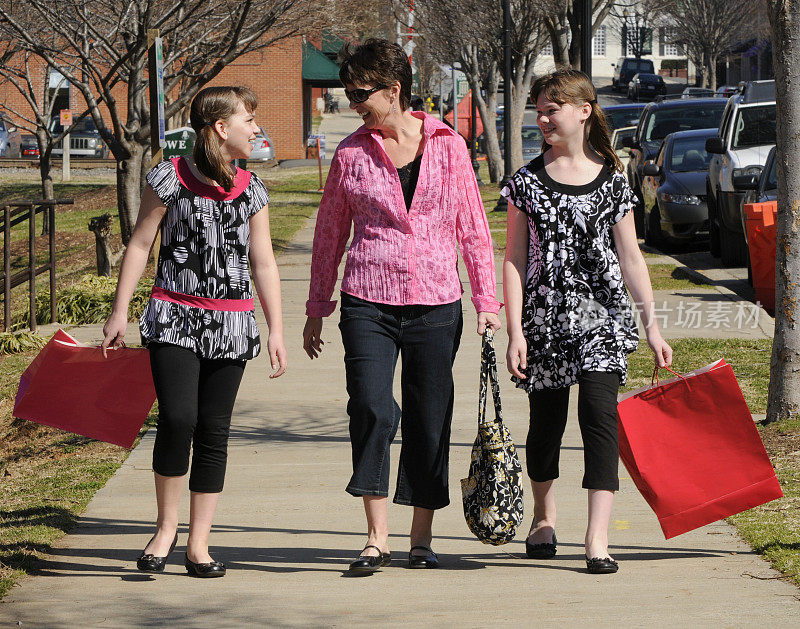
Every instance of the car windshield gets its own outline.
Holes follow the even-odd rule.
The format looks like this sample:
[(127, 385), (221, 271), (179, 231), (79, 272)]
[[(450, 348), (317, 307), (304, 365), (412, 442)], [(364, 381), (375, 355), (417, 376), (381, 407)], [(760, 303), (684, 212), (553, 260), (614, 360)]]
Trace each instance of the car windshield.
[(538, 126), (522, 126), (522, 138), (523, 142), (528, 141), (541, 142), (543, 138), (543, 134)]
[(612, 130), (618, 128), (634, 125), (638, 123), (639, 117), (643, 107), (631, 107), (629, 108), (622, 108), (618, 109), (604, 110), (607, 121)]
[(651, 72), (653, 68), (653, 65), (651, 61), (639, 61), (637, 70), (637, 64), (635, 60), (625, 62), (625, 70), (634, 70), (640, 72)]
[(742, 108), (738, 112), (734, 130), (732, 144), (733, 149), (755, 146), (767, 145), (776, 143), (776, 104)]
[(639, 77), (640, 82), (647, 83), (658, 83), (664, 80), (660, 76), (653, 74), (640, 74)]
[(706, 135), (701, 137), (681, 138), (674, 140), (672, 147), (672, 152), (669, 165), (672, 172), (694, 172), (707, 170), (710, 162), (711, 156), (706, 152), (705, 147)]
[(718, 128), (727, 101), (720, 100), (719, 102), (698, 104), (687, 107), (674, 107), (657, 109), (650, 115), (642, 134), (642, 141), (649, 142), (663, 140), (667, 135), (679, 131), (710, 128)]
[[(86, 117), (81, 120), (71, 132), (72, 133), (97, 133), (97, 128), (92, 117)], [(64, 128), (60, 123), (59, 118), (54, 118), (51, 122), (51, 131), (57, 134), (63, 132)]]

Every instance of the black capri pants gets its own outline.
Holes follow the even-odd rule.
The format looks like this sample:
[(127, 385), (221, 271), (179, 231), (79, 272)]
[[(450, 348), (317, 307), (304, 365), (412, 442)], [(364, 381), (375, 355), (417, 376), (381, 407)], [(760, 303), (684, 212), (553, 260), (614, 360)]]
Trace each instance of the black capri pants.
[[(460, 343), (463, 321), (460, 301), (439, 305), (387, 305), (367, 301), (342, 292), (340, 328), (345, 352), (345, 370), (349, 399), (347, 408), (352, 449), (353, 474), (345, 491), (355, 496), (371, 495), (389, 496), (389, 449), (399, 425), (403, 435), (394, 503), (437, 510), (449, 504), (448, 475), (450, 436), (454, 397), (452, 366)], [(393, 398), (393, 381), (398, 354), (402, 362), (401, 384), (402, 410)]]
[[(619, 453), (617, 414), (617, 398), (620, 382), (618, 373), (591, 371), (582, 373), (579, 378), (578, 417), (584, 448), (584, 458), (585, 470), (582, 484), (583, 488), (615, 491), (619, 489), (618, 467)], [(559, 459), (561, 443), (567, 420), (570, 387), (554, 389), (535, 390), (529, 395), (530, 409), (530, 425), (526, 443), (526, 462), (528, 476), (535, 482), (546, 482), (559, 477)]]
[(218, 493), (223, 489), (227, 458), (227, 447), (232, 411), (245, 366), (245, 360), (221, 359), (205, 359), (189, 349), (166, 343), (150, 343), (148, 346), (152, 371), (159, 407), (159, 414), (153, 456), (153, 471), (163, 476), (184, 476), (189, 470), (190, 448), (194, 448), (188, 488), (193, 492)]

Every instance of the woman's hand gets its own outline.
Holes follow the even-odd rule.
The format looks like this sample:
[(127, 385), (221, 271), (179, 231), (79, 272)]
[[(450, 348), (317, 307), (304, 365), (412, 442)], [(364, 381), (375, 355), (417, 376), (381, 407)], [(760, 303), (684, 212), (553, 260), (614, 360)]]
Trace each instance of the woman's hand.
[(512, 375), (522, 379), (527, 379), (521, 370), (527, 369), (527, 343), (524, 337), (520, 335), (510, 336), (506, 356), (506, 365), (508, 370)]
[(279, 377), (285, 373), (288, 365), (288, 355), (285, 346), (282, 334), (270, 334), (268, 338), (268, 351), (273, 372), (269, 377), (271, 379)]
[(479, 312), (477, 319), (478, 323), (477, 332), (478, 335), (483, 335), (488, 328), (495, 332), (501, 329), (501, 322), (498, 314), (490, 312)]
[(648, 335), (647, 340), (650, 347), (654, 354), (654, 363), (656, 367), (669, 367), (672, 363), (673, 353), (672, 349), (661, 336), (660, 332), (657, 331)]
[(303, 348), (307, 354), (312, 360), (321, 354), (324, 343), (321, 338), (321, 333), (323, 325), (323, 321), (321, 317), (308, 317), (303, 332)]
[(101, 344), (101, 350), (104, 358), (107, 358), (107, 351), (108, 347), (116, 348), (125, 346), (124, 339), (128, 323), (127, 318), (127, 314), (112, 312), (103, 329), (104, 338)]

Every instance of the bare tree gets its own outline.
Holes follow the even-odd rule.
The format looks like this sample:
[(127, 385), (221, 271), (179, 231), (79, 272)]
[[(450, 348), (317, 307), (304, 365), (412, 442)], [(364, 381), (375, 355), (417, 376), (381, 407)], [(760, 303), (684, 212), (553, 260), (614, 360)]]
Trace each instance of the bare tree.
[[(554, 61), (557, 68), (572, 67), (580, 69), (580, 27), (574, 6), (574, 0), (541, 0), (540, 9), (544, 17), (544, 25), (547, 30), (552, 46)], [(602, 24), (615, 4), (615, 0), (593, 0), (592, 16), (592, 34)]]
[[(287, 38), (300, 35), (325, 14), (325, 0), (315, 3), (293, 0), (93, 0), (17, 0), (13, 3), (0, 3), (0, 19), (24, 48), (61, 73), (84, 98), (87, 108), (117, 161), (117, 192), (122, 240), (127, 245), (138, 213), (143, 174), (147, 170), (151, 121), (147, 99), (146, 55), (149, 29), (159, 29), (164, 42), (164, 93), (173, 96), (166, 106), (165, 117), (170, 118), (185, 107), (199, 90), (230, 63), (245, 54), (265, 48)], [(35, 37), (26, 26), (32, 18), (54, 33), (54, 43)], [(105, 104), (110, 116), (110, 128), (103, 125), (100, 102)], [(118, 101), (117, 82), (124, 85), (123, 103)]]
[(767, 4), (772, 34), (772, 46), (774, 62), (777, 110), (778, 206), (777, 219), (775, 330), (772, 352), (767, 418), (768, 422), (800, 416), (800, 335), (797, 324), (800, 289), (797, 280), (800, 275), (800, 171), (795, 160), (800, 150), (800, 78), (797, 73), (800, 66), (800, 43), (797, 26), (800, 21), (800, 0), (768, 0)]
[[(430, 47), (431, 53), (437, 55), (442, 62), (458, 61), (470, 84), (483, 125), (491, 180), (498, 181), (503, 174), (496, 124), (497, 94), (499, 84), (502, 55), (502, 4), (492, 0), (417, 0), (416, 6), (419, 23), (419, 31)], [(547, 40), (547, 34), (543, 25), (542, 4), (523, 0), (513, 0), (512, 6), (512, 104), (504, 112), (511, 117), (511, 160), (514, 171), (522, 165), (522, 144), (521, 131), (525, 105), (533, 78), (533, 67), (539, 53)]]
[(681, 0), (670, 0), (665, 11), (675, 24), (676, 36), (672, 42), (686, 47), (687, 55), (697, 67), (701, 69), (701, 87), (709, 86), (714, 90), (717, 86), (716, 68), (719, 59), (727, 53), (733, 44), (743, 38), (753, 25), (754, 7), (752, 0), (693, 0), (689, 2)]

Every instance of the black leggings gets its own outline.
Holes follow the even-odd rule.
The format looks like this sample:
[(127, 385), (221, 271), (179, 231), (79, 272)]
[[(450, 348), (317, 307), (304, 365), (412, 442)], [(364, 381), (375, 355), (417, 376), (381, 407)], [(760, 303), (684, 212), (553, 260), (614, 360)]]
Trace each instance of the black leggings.
[(227, 445), (232, 411), (246, 361), (223, 359), (212, 360), (200, 357), (192, 350), (171, 344), (151, 343), (149, 347), (151, 365), (159, 406), (159, 413), (153, 457), (153, 471), (164, 476), (183, 476), (189, 469), (190, 446), (194, 445), (189, 485), (191, 491), (209, 493), (222, 492), (227, 459)]
[[(619, 453), (617, 415), (617, 396), (620, 382), (618, 374), (613, 372), (583, 372), (579, 378), (578, 419), (584, 446), (584, 456), (585, 470), (582, 485), (584, 489), (619, 490), (618, 467)], [(558, 478), (560, 447), (567, 420), (570, 388), (536, 390), (530, 394), (530, 425), (526, 445), (526, 460), (528, 476), (535, 482), (544, 482)]]

